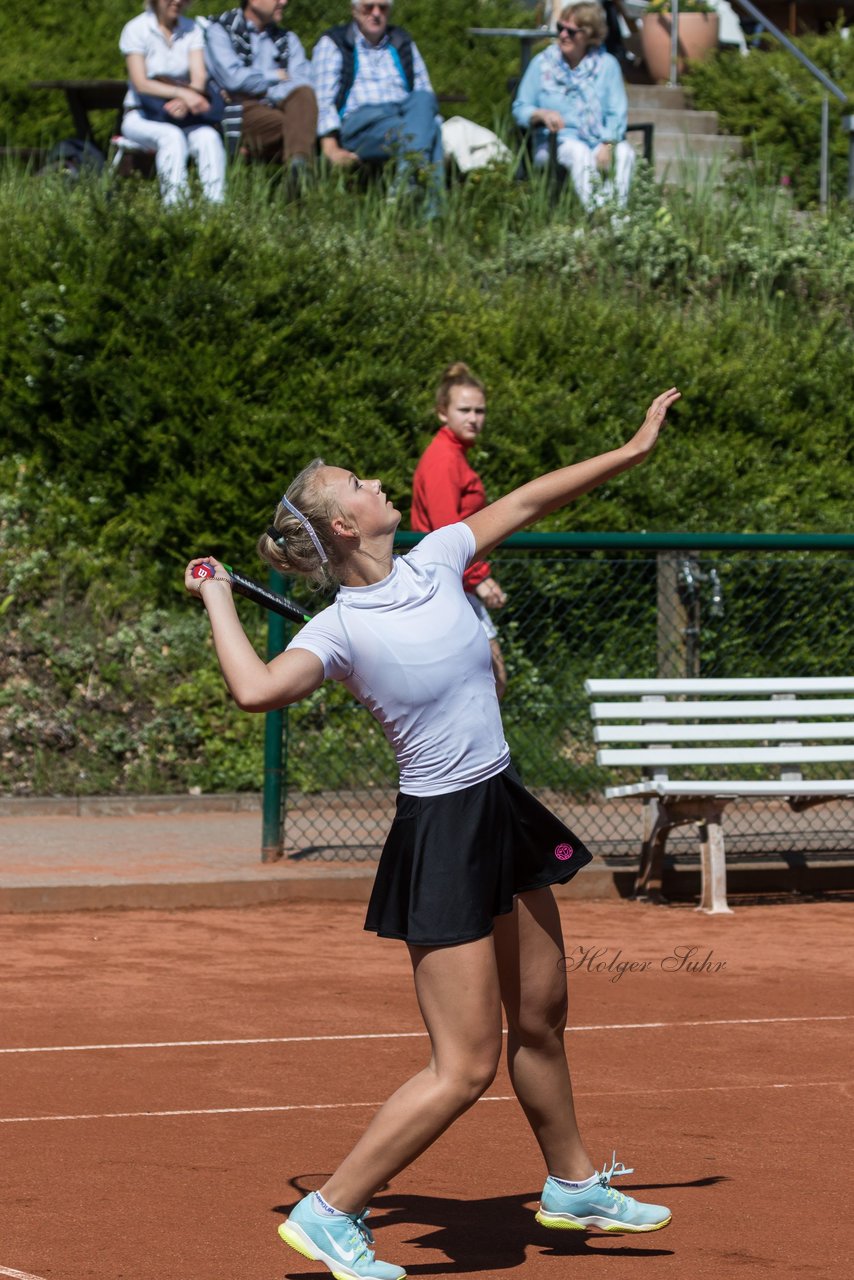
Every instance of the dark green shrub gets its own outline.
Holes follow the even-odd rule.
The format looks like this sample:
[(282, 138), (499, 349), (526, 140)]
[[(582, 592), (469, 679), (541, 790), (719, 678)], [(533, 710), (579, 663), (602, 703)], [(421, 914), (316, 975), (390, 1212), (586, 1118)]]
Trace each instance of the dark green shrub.
[[(802, 207), (816, 207), (819, 197), (821, 100), (827, 91), (796, 59), (769, 36), (747, 58), (729, 50), (689, 68), (684, 80), (696, 108), (718, 111), (721, 132), (745, 136), (747, 157), (755, 167), (760, 182), (784, 187)], [(821, 35), (805, 35), (794, 41), (815, 65), (848, 94), (854, 95), (854, 46), (839, 30)], [(841, 118), (848, 110), (829, 94), (830, 120), (829, 138), (831, 192), (838, 200), (846, 196), (848, 139), (841, 129)]]

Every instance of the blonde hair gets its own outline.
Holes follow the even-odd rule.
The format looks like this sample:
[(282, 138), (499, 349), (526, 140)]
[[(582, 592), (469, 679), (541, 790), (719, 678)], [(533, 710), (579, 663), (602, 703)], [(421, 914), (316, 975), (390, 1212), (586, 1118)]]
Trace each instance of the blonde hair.
[(600, 5), (590, 0), (582, 0), (582, 2), (568, 5), (563, 8), (559, 15), (559, 21), (564, 22), (571, 21), (584, 32), (588, 39), (588, 46), (595, 47), (603, 44), (607, 35), (607, 21), (604, 11)]
[(304, 468), (289, 486), (285, 495), (310, 523), (328, 558), (324, 564), (304, 525), (280, 503), (269, 528), (258, 541), (257, 550), (262, 559), (283, 574), (303, 576), (319, 588), (327, 588), (337, 584), (336, 566), (341, 560), (332, 528), (332, 519), (342, 513), (331, 497), (329, 489), (320, 484), (318, 474), (326, 465), (322, 458), (317, 457)]
[(446, 368), (436, 392), (436, 410), (441, 413), (446, 413), (450, 404), (451, 392), (454, 387), (463, 386), (473, 387), (481, 391), (485, 396), (485, 386), (472, 372), (464, 362), (455, 362)]

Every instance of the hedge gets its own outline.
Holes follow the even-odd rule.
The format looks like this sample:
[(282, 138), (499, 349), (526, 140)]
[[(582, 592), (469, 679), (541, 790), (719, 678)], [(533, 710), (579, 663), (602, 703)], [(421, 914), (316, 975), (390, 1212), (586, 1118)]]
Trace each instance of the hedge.
[[(255, 788), (260, 776), (260, 720), (236, 714), (221, 684), (202, 616), (182, 596), (181, 569), (190, 553), (215, 552), (253, 572), (255, 542), (288, 479), (314, 454), (381, 478), (406, 511), (413, 467), (433, 428), (432, 390), (446, 362), (466, 358), (488, 383), (490, 419), (476, 463), (492, 496), (542, 470), (620, 443), (658, 390), (675, 382), (684, 392), (654, 463), (622, 477), (546, 522), (558, 529), (845, 530), (850, 513), (853, 221), (845, 210), (826, 219), (793, 217), (786, 200), (746, 186), (735, 199), (661, 191), (641, 172), (627, 218), (582, 218), (570, 197), (552, 209), (539, 183), (520, 184), (498, 167), (451, 190), (443, 217), (428, 226), (378, 188), (359, 194), (343, 179), (322, 184), (300, 204), (288, 203), (262, 170), (235, 170), (225, 206), (162, 210), (154, 183), (64, 182), (8, 175), (0, 179), (0, 275), (0, 439), (0, 752), (5, 792)], [(528, 660), (521, 647), (514, 655), (520, 688)]]

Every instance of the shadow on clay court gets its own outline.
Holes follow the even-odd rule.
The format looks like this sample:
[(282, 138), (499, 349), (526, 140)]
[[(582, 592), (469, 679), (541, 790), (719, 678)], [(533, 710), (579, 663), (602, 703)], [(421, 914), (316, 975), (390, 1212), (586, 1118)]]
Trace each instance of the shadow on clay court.
[(676, 1188), (685, 1188), (692, 1187), (696, 1188), (713, 1186), (723, 1182), (727, 1182), (731, 1180), (728, 1175), (711, 1175), (704, 1178), (689, 1181), (652, 1183), (635, 1183), (615, 1187), (623, 1190), (628, 1194), (634, 1195), (639, 1192), (645, 1193)]
[[(398, 1195), (387, 1191), (376, 1196), (371, 1223), (372, 1228), (399, 1226), (409, 1228), (404, 1237), (408, 1244), (446, 1254), (447, 1262), (408, 1263), (407, 1275), (451, 1275), (461, 1272), (489, 1272), (525, 1265), (526, 1251), (537, 1247), (544, 1256), (596, 1257), (604, 1253), (621, 1257), (667, 1257), (673, 1255), (657, 1232), (639, 1237), (548, 1231), (532, 1221), (539, 1194), (539, 1189), (528, 1195), (515, 1195), (468, 1201), (432, 1196)], [(727, 1179), (720, 1175), (689, 1182), (632, 1186), (631, 1191), (649, 1191), (667, 1187), (705, 1187)], [(322, 1183), (322, 1179), (308, 1174), (291, 1180), (300, 1194)], [(317, 1280), (314, 1272), (293, 1269), (284, 1273), (293, 1280)], [(278, 1205), (272, 1211), (285, 1216), (293, 1205)]]

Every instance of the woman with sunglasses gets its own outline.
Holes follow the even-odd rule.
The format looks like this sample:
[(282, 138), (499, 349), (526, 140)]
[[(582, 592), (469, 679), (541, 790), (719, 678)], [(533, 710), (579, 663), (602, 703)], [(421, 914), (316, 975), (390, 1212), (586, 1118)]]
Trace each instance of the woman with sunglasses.
[[(502, 1053), (502, 1006), (507, 1020), (506, 1050), (511, 1084), (542, 1152), (548, 1174), (536, 1220), (546, 1228), (636, 1233), (659, 1230), (671, 1220), (667, 1207), (638, 1202), (611, 1187), (613, 1176), (631, 1171), (614, 1161), (597, 1173), (578, 1131), (564, 1046), (567, 994), (561, 922), (551, 885), (567, 882), (591, 857), (579, 840), (523, 787), (513, 770), (504, 736), (486, 636), (465, 597), (462, 576), (467, 566), (514, 533), (643, 461), (652, 452), (668, 411), (680, 395), (674, 387), (654, 399), (640, 428), (616, 450), (540, 476), (455, 524), (431, 532), (405, 557), (392, 556), (400, 516), (379, 482), (315, 459), (290, 485), (258, 547), (264, 559), (286, 574), (339, 586), (334, 602), (316, 615), (268, 665), (259, 657), (240, 625), (226, 572), (195, 580), (193, 559), (185, 572), (186, 589), (204, 601), (224, 678), (239, 707), (261, 712), (306, 699), (329, 678), (343, 683), (376, 717), (394, 748), (401, 776), (397, 810), (378, 869), (364, 928), (408, 945), (418, 1002), (430, 1041), (430, 1058), (380, 1107), (356, 1145), (322, 1186), (299, 1201), (278, 1232), (298, 1253), (327, 1265), (338, 1280), (403, 1280), (403, 1268), (375, 1259), (366, 1219), (368, 1200), (431, 1145), (491, 1085)], [(322, 999), (323, 975), (319, 964), (315, 984)]]
[(512, 108), (518, 126), (535, 130), (535, 164), (545, 165), (549, 157), (549, 134), (557, 136), (557, 162), (569, 171), (576, 191), (584, 207), (589, 210), (615, 197), (621, 205), (626, 202), (635, 160), (634, 150), (625, 140), (627, 120), (627, 97), (619, 62), (603, 48), (607, 32), (606, 16), (598, 4), (586, 2), (569, 5), (562, 10), (556, 26), (557, 43), (532, 59), (518, 89)]

